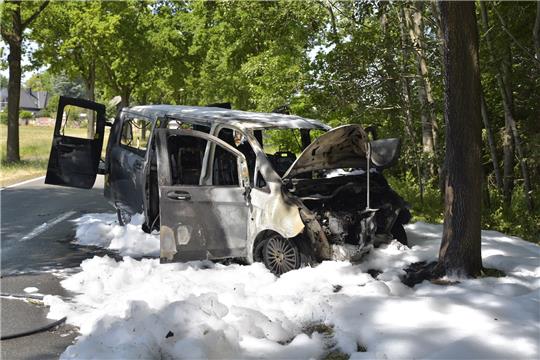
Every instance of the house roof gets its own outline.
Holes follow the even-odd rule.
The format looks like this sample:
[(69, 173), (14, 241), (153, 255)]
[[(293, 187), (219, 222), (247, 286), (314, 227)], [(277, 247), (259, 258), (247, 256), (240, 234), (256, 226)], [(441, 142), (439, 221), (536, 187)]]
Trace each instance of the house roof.
[(274, 113), (246, 112), (248, 111), (233, 110), (215, 107), (204, 107), (172, 105), (145, 105), (122, 109), (122, 113), (134, 116), (140, 116), (154, 120), (165, 117), (209, 125), (216, 124), (227, 124), (242, 128), (256, 129), (257, 128), (293, 128), (322, 129), (329, 130), (329, 126), (317, 120), (297, 116)]
[[(33, 91), (30, 89), (25, 89), (21, 88), (20, 95), (20, 100), (19, 107), (25, 110), (38, 111), (46, 107), (48, 102), (49, 98), (48, 92), (44, 91)], [(0, 102), (8, 102), (8, 92), (7, 88), (0, 88)]]

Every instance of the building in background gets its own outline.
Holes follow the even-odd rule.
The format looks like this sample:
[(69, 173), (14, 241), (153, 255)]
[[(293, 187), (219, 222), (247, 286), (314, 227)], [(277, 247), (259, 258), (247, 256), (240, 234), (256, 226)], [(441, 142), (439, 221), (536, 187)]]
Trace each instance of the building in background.
[[(32, 91), (32, 89), (27, 89), (21, 88), (20, 97), (20, 110), (28, 111), (35, 115), (46, 107), (48, 103), (49, 99), (49, 95), (47, 91)], [(0, 111), (4, 111), (7, 106), (8, 100), (8, 93), (7, 88), (0, 88)]]

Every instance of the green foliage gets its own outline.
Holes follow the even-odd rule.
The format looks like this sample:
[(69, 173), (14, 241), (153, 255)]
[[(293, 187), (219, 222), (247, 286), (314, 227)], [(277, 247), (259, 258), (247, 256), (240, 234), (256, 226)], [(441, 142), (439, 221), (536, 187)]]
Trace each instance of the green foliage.
[(0, 75), (0, 88), (7, 88), (8, 84), (8, 78), (1, 74)]
[(20, 118), (25, 120), (30, 119), (34, 116), (33, 115), (31, 112), (27, 111), (20, 111), (19, 115), (19, 119)]
[(434, 223), (441, 223), (443, 220), (443, 202), (439, 191), (430, 186), (425, 187), (422, 196), (418, 182), (412, 172), (410, 170), (406, 172), (404, 177), (388, 176), (387, 179), (391, 187), (405, 199), (410, 204), (413, 217), (413, 221), (422, 221)]
[[(518, 236), (526, 240), (538, 243), (540, 244), (540, 233), (538, 233), (540, 221), (540, 208), (531, 212), (527, 209), (523, 194), (523, 190), (522, 186), (518, 186), (514, 192), (514, 198), (510, 207), (505, 207), (502, 195), (494, 188), (490, 187), (490, 204), (483, 207), (482, 220), (482, 228), (486, 230), (495, 230), (510, 235)], [(434, 223), (442, 223), (444, 218), (443, 215), (443, 202), (439, 191), (431, 186), (427, 186), (424, 190), (423, 201), (420, 196), (420, 190), (417, 182), (411, 171), (407, 171), (404, 178), (392, 176), (388, 177), (389, 184), (397, 192), (411, 205), (411, 212), (413, 216), (413, 221), (422, 221)], [(535, 199), (537, 204), (540, 199)]]
[[(401, 137), (402, 155), (399, 163), (387, 172), (392, 186), (410, 202), (416, 219), (433, 222), (442, 222), (442, 197), (438, 189), (438, 176), (424, 175), (425, 164), (434, 162), (435, 168), (442, 166), (444, 147), (443, 73), (437, 13), (431, 3), (356, 1), (309, 2), (203, 1), (198, 0), (186, 2), (157, 0), (114, 2), (105, 1), (77, 2), (53, 1), (32, 25), (28, 36), (39, 45), (32, 58), (34, 67), (48, 66), (48, 71), (29, 79), (27, 85), (37, 89), (45, 89), (53, 94), (46, 113), (54, 115), (59, 94), (86, 98), (95, 79), (95, 99), (106, 104), (113, 96), (121, 95), (126, 103), (164, 103), (198, 105), (229, 101), (235, 109), (269, 111), (285, 105), (295, 114), (320, 119), (333, 126), (351, 123), (377, 126), (381, 137)], [(535, 192), (540, 191), (540, 152), (538, 146), (540, 142), (540, 67), (533, 58), (533, 43), (531, 27), (536, 17), (536, 3), (488, 3), (495, 62), (491, 62), (483, 34), (480, 30), (480, 59), (482, 83), (498, 155), (502, 167), (502, 130), (504, 126), (504, 113), (496, 78), (507, 53), (512, 54), (511, 79), (514, 110)], [(492, 196), (489, 207), (484, 207), (484, 226), (534, 240), (540, 220), (538, 213), (526, 210), (521, 185), (515, 188), (511, 207), (505, 208), (493, 184), (493, 168), (485, 139), (483, 162)], [(419, 76), (415, 48), (405, 29), (405, 40), (401, 38), (402, 10), (414, 11), (419, 5), (424, 22), (423, 43), (429, 74), (425, 79)], [(435, 155), (422, 155), (422, 107), (418, 97), (422, 83), (427, 80), (431, 82), (438, 149)], [(298, 137), (277, 131), (266, 134), (272, 149), (300, 149)], [(409, 106), (406, 105), (402, 87), (406, 79), (410, 85)], [(518, 184), (522, 183), (517, 163), (512, 174)], [(410, 110), (412, 123), (406, 127), (406, 110)]]
[(5, 125), (6, 125), (8, 121), (7, 118), (7, 107), (5, 107), (0, 113), (0, 124)]
[[(529, 211), (526, 206), (525, 199), (523, 192), (523, 187), (520, 185), (515, 188), (512, 202), (509, 207), (504, 205), (502, 194), (492, 189), (489, 207), (485, 206), (483, 210), (483, 228), (495, 230), (511, 235), (518, 236), (526, 240), (540, 244), (540, 233), (538, 232), (540, 223), (540, 210), (537, 206), (534, 211)], [(540, 200), (536, 196), (535, 201), (537, 205)]]

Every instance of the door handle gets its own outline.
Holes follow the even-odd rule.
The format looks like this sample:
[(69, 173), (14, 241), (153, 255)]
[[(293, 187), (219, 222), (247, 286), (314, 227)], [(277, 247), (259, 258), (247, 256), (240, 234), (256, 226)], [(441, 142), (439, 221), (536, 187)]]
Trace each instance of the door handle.
[(167, 197), (170, 199), (177, 200), (182, 200), (186, 201), (191, 199), (191, 195), (187, 192), (183, 191), (170, 191), (167, 193)]

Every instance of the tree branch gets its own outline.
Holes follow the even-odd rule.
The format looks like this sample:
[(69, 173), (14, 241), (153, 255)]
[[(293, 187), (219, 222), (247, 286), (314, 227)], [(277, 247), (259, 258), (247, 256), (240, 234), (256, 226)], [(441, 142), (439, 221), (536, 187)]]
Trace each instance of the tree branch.
[(509, 30), (506, 25), (506, 23), (504, 19), (494, 5), (492, 8), (497, 16), (502, 27), (502, 28), (506, 33), (513, 41), (516, 45), (537, 63), (537, 66), (540, 66), (540, 60), (535, 57), (534, 55), (530, 53), (529, 49), (522, 45)]
[(22, 22), (22, 28), (23, 30), (34, 21), (37, 17), (45, 8), (49, 3), (49, 0), (46, 0), (42, 2), (40, 6), (26, 21)]

